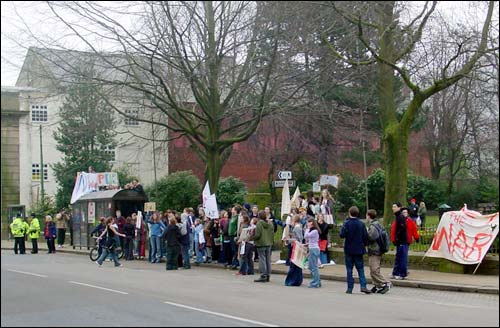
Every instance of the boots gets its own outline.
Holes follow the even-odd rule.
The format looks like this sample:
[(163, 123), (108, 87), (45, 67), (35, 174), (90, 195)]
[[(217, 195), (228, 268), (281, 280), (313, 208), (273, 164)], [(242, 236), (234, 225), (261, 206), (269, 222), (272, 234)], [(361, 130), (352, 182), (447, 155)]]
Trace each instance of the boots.
[(260, 276), (260, 278), (254, 280), (254, 282), (269, 282), (269, 276)]

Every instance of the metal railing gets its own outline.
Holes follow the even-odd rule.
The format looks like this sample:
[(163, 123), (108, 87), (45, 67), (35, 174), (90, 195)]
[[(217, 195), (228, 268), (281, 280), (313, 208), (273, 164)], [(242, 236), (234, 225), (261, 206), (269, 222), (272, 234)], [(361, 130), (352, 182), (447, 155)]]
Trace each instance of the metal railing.
[[(419, 228), (418, 231), (420, 238), (418, 242), (413, 242), (410, 246), (409, 250), (415, 252), (426, 252), (431, 245), (438, 225), (427, 225), (423, 228)], [(342, 225), (340, 223), (337, 225), (332, 227), (329, 232), (330, 242), (331, 247), (337, 247), (342, 248), (344, 243), (344, 239), (339, 236)], [(499, 239), (500, 235), (497, 236), (488, 251), (488, 254), (499, 254)], [(275, 248), (281, 244), (282, 228), (278, 226), (278, 229), (274, 237), (274, 242)], [(390, 225), (386, 226), (386, 230), (390, 236), (391, 227)], [(395, 246), (391, 244), (391, 251), (395, 251)]]

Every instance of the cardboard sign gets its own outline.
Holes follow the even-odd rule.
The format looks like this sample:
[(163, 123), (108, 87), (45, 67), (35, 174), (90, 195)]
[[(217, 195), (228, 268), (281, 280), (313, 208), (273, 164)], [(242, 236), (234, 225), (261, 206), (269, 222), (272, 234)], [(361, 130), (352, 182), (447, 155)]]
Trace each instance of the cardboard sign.
[(156, 203), (154, 202), (146, 202), (144, 205), (144, 211), (147, 212), (152, 211), (156, 211)]
[(320, 176), (320, 180), (319, 182), (321, 186), (330, 185), (336, 188), (338, 188), (339, 176), (337, 175), (322, 175)]

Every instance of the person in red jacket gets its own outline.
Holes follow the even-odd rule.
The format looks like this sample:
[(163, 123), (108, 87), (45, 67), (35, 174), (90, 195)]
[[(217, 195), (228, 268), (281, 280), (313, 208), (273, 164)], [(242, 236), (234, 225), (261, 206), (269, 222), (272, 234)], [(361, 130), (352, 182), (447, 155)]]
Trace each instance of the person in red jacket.
[(419, 237), (416, 224), (409, 216), (407, 208), (402, 208), (400, 202), (395, 202), (392, 207), (394, 213), (396, 217), (391, 226), (391, 241), (396, 247), (396, 253), (394, 265), (391, 278), (399, 280), (406, 279), (408, 272), (407, 268), (408, 258), (408, 252), (409, 246), (414, 240), (418, 241)]

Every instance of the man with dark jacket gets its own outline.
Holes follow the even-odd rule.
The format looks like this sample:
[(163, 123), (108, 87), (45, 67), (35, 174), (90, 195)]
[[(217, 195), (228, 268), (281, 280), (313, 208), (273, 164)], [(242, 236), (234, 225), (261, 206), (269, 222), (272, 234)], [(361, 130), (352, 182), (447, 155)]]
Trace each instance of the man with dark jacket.
[(396, 253), (394, 265), (391, 278), (399, 280), (405, 279), (408, 274), (407, 267), (409, 245), (412, 243), (413, 239), (418, 241), (419, 237), (415, 222), (411, 219), (403, 215), (403, 211), (408, 212), (408, 208), (402, 208), (400, 202), (395, 202), (392, 206), (393, 213), (395, 214), (395, 219), (392, 224), (391, 229), (391, 241), (396, 247)]
[(340, 233), (340, 237), (345, 239), (344, 246), (345, 262), (347, 274), (347, 288), (346, 293), (351, 295), (354, 285), (353, 270), (353, 266), (355, 266), (357, 270), (361, 287), (361, 292), (370, 295), (371, 291), (367, 289), (363, 261), (363, 256), (366, 252), (365, 246), (367, 245), (368, 237), (366, 229), (359, 217), (359, 210), (355, 205), (349, 209), (349, 218), (346, 219), (343, 225)]
[(259, 255), (259, 271), (261, 275), (259, 279), (254, 280), (254, 282), (270, 282), (271, 264), (271, 253), (274, 237), (273, 229), (273, 225), (267, 221), (267, 217), (265, 211), (259, 211), (258, 216), (259, 220), (256, 226), (256, 230), (253, 239), (255, 241), (255, 245)]

